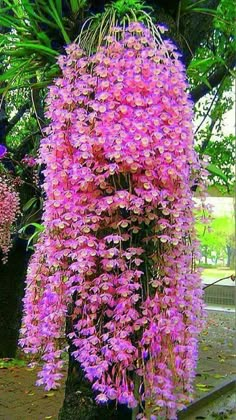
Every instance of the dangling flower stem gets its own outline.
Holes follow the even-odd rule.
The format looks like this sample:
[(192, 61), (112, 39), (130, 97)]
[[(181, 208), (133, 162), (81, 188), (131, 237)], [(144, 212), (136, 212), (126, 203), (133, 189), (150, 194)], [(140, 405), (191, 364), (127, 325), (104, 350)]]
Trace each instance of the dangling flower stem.
[(202, 292), (199, 272), (192, 266), (192, 258), (199, 254), (194, 227), (194, 205), (192, 189), (200, 170), (193, 145), (192, 104), (188, 96), (185, 71), (175, 47), (168, 41), (161, 40), (160, 30), (154, 27), (148, 17), (146, 21), (150, 28), (136, 21), (128, 25), (129, 15), (123, 25), (109, 28), (105, 20), (114, 25), (118, 16), (109, 8), (100, 27), (91, 32), (92, 24), (80, 39), (83, 46), (86, 39), (86, 52), (77, 44), (68, 45), (66, 55), (59, 58), (62, 75), (51, 88), (47, 99), (48, 107), (47, 116), (51, 121), (40, 146), (40, 161), (46, 165), (44, 189), (46, 196), (43, 219), (44, 231), (41, 235), (29, 267), (24, 307), (21, 344), (26, 351), (34, 354), (43, 349), (44, 366), (39, 375), (38, 385), (44, 384), (47, 389), (58, 387), (61, 376), (63, 350), (58, 345), (65, 333), (65, 321), (68, 308), (73, 306), (72, 327), (68, 337), (74, 348), (72, 356), (79, 362), (85, 376), (91, 383), (98, 405), (113, 400), (118, 404), (126, 404), (133, 412), (133, 417), (155, 419), (157, 411), (161, 419), (176, 419), (177, 413), (191, 398), (194, 374), (197, 358), (197, 338), (202, 325)]

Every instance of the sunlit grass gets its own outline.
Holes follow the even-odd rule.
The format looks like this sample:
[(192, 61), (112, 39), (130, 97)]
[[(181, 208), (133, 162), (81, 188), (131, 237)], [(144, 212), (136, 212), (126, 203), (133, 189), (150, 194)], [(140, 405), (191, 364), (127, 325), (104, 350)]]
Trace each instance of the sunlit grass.
[(233, 274), (233, 270), (229, 268), (225, 267), (217, 267), (213, 268), (205, 268), (202, 273), (202, 278), (207, 279), (207, 278), (212, 279), (218, 279), (229, 276), (229, 275)]

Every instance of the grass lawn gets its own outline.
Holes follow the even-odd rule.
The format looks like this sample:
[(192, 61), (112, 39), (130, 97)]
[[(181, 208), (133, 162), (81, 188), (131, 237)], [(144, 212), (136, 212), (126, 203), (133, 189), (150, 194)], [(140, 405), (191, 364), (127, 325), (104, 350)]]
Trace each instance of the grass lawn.
[(214, 279), (218, 279), (229, 276), (229, 275), (234, 274), (234, 270), (231, 269), (226, 267), (217, 267), (213, 268), (205, 268), (202, 273), (202, 278)]

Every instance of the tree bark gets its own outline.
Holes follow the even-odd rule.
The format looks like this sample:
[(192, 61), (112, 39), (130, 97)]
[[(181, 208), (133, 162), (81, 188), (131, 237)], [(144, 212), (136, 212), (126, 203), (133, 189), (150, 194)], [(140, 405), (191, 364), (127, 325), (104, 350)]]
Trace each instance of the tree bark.
[(231, 246), (229, 245), (226, 246), (227, 256), (227, 267), (230, 267), (231, 265), (231, 257), (233, 253), (233, 250)]
[[(132, 420), (132, 411), (125, 406), (118, 405), (117, 408), (114, 403), (110, 402), (109, 404), (101, 405), (97, 405), (95, 401), (95, 395), (92, 389), (91, 384), (84, 376), (84, 373), (78, 362), (74, 360), (72, 353), (75, 349), (68, 339), (69, 347), (69, 359), (68, 374), (66, 383), (65, 396), (62, 408), (59, 413), (59, 420)], [(68, 309), (68, 315), (66, 325), (66, 333), (68, 334), (73, 331), (73, 326), (70, 319), (70, 316), (73, 312), (73, 303)]]
[(215, 87), (219, 86), (223, 79), (235, 68), (236, 62), (236, 52), (232, 52), (226, 60), (226, 63), (218, 67), (217, 68), (208, 79), (209, 85), (207, 85), (203, 83), (199, 85), (190, 92), (193, 102), (197, 102), (203, 97), (207, 94)]
[(22, 307), (22, 300), (24, 293), (24, 281), (29, 257), (29, 253), (26, 252), (26, 242), (18, 238), (9, 254), (8, 262), (5, 264), (0, 263), (0, 357), (16, 357), (17, 346), (19, 335), (19, 330), (21, 321)]
[(204, 262), (207, 266), (208, 262), (208, 248), (206, 245), (204, 248)]
[(29, 110), (31, 105), (29, 101), (27, 102), (21, 106), (21, 107), (12, 118), (12, 119), (7, 122), (7, 125), (5, 131), (5, 135), (7, 135), (14, 127), (23, 116), (25, 113), (25, 112)]
[(69, 359), (68, 378), (67, 376), (65, 395), (63, 405), (59, 413), (59, 420), (132, 420), (132, 411), (125, 406), (118, 406), (117, 408), (113, 402), (103, 405), (97, 405), (95, 402), (95, 396), (91, 388), (91, 384), (84, 378), (83, 372), (79, 365), (79, 363), (75, 361), (70, 354)]

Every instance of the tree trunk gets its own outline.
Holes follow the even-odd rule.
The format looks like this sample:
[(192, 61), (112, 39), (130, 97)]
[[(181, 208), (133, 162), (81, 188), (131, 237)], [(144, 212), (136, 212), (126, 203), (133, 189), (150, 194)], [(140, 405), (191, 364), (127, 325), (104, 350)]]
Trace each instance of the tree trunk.
[(24, 292), (24, 280), (26, 272), (29, 255), (26, 251), (26, 242), (18, 238), (9, 254), (8, 262), (5, 264), (0, 263), (0, 357), (15, 357), (17, 349), (17, 344), (19, 336), (19, 330), (21, 321), (22, 309), (22, 299)]
[(230, 264), (230, 269), (235, 270), (236, 264), (236, 248), (234, 247), (231, 248)]
[(95, 396), (91, 388), (91, 384), (84, 378), (83, 372), (79, 365), (79, 363), (74, 361), (70, 354), (69, 363), (64, 402), (59, 414), (58, 420), (132, 420), (132, 411), (125, 406), (120, 406), (116, 407), (114, 403), (111, 403), (103, 405), (97, 405), (95, 402)]
[(231, 261), (232, 249), (233, 248), (229, 245), (226, 246), (227, 258), (227, 267), (230, 267), (231, 265)]
[[(65, 395), (63, 405), (60, 410), (58, 419), (61, 420), (132, 420), (132, 410), (130, 410), (125, 406), (118, 406), (117, 408), (113, 402), (109, 402), (109, 404), (97, 405), (95, 401), (95, 396), (89, 381), (85, 379), (83, 371), (78, 362), (72, 357), (72, 353), (75, 349), (68, 339), (69, 345), (69, 360), (68, 373), (66, 383)], [(68, 316), (66, 324), (66, 333), (68, 334), (74, 330), (70, 320), (70, 316), (73, 312), (73, 304), (68, 309)], [(73, 299), (76, 299), (75, 295)]]
[[(102, 406), (95, 403), (95, 396), (90, 384), (85, 378), (79, 363), (75, 361), (71, 355), (73, 348), (69, 349), (69, 363), (64, 402), (59, 414), (59, 420), (120, 420), (132, 420), (132, 411), (125, 406), (117, 406), (113, 403), (106, 404)], [(178, 15), (178, 1), (161, 1), (155, 2), (150, 0), (144, 3), (156, 7), (157, 19), (160, 22), (166, 23), (170, 29), (169, 35), (179, 46), (183, 53), (187, 65), (191, 61), (192, 55), (196, 50), (199, 45), (200, 41), (202, 42), (208, 34), (210, 25), (213, 18), (210, 14), (206, 15), (204, 24), (201, 25), (201, 37), (195, 35), (192, 43), (189, 34), (192, 34), (192, 27), (199, 27), (199, 15), (195, 13), (188, 14), (187, 18), (188, 22), (188, 32), (185, 31), (185, 19)], [(104, 5), (111, 2), (108, 0), (91, 2), (91, 11), (98, 12), (104, 9)], [(205, 7), (209, 6), (216, 7), (220, 0), (210, 0), (204, 3)], [(180, 30), (184, 32), (185, 38), (180, 35)], [(206, 264), (207, 262), (207, 253), (206, 255)]]

